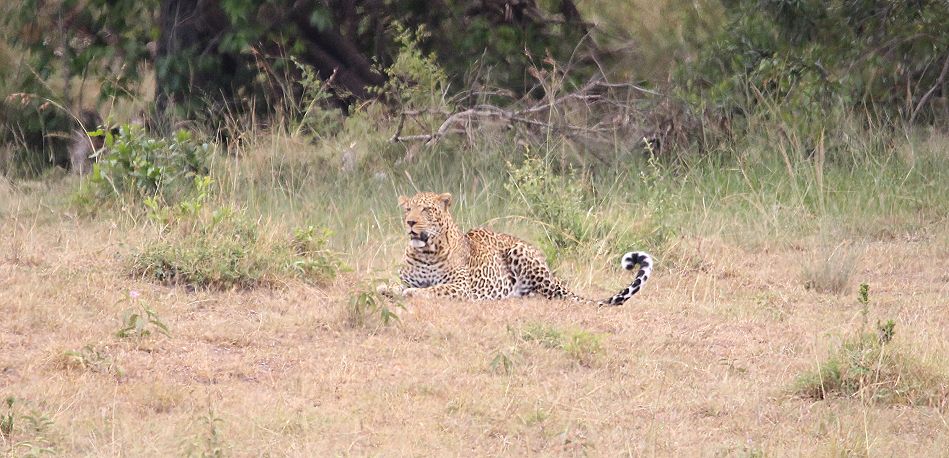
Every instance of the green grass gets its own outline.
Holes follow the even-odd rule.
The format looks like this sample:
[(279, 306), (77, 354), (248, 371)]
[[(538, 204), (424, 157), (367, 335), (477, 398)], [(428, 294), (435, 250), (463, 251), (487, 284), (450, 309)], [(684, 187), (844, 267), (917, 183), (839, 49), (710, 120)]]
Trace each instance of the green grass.
[[(268, 220), (280, 219), (294, 225), (308, 222), (333, 229), (332, 246), (355, 257), (364, 257), (372, 242), (396, 245), (402, 231), (395, 197), (421, 190), (453, 193), (457, 200), (451, 211), (463, 229), (488, 224), (499, 230), (514, 233), (542, 246), (552, 260), (612, 266), (618, 254), (630, 249), (646, 249), (660, 256), (678, 236), (720, 237), (749, 247), (800, 240), (834, 230), (831, 236), (852, 239), (886, 238), (925, 230), (947, 219), (949, 204), (944, 197), (949, 190), (949, 159), (939, 152), (949, 144), (949, 138), (937, 133), (909, 135), (882, 152), (854, 142), (850, 161), (819, 162), (800, 151), (783, 160), (781, 151), (766, 151), (760, 144), (745, 144), (709, 155), (651, 162), (632, 154), (616, 167), (598, 169), (577, 161), (574, 174), (559, 175), (554, 181), (524, 192), (522, 153), (504, 138), (468, 145), (450, 141), (420, 148), (415, 163), (387, 165), (374, 161), (359, 164), (352, 172), (340, 172), (332, 157), (334, 147), (360, 139), (337, 139), (298, 153), (293, 139), (279, 134), (263, 135), (257, 143), (249, 144), (240, 159), (218, 159), (212, 172), (222, 187), (221, 201), (244, 204), (250, 214)], [(512, 157), (511, 167), (496, 158)], [(536, 145), (531, 151), (545, 151), (546, 145)]]

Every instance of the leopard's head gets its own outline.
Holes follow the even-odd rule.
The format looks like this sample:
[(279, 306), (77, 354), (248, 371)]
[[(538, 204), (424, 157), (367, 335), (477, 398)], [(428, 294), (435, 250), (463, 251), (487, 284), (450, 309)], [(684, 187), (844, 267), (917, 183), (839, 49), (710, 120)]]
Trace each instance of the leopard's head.
[(399, 203), (403, 210), (403, 221), (409, 237), (409, 244), (412, 248), (420, 250), (430, 246), (442, 236), (448, 233), (454, 225), (451, 215), (448, 210), (452, 201), (452, 197), (450, 193), (437, 194), (429, 192), (420, 192), (411, 197), (399, 196)]

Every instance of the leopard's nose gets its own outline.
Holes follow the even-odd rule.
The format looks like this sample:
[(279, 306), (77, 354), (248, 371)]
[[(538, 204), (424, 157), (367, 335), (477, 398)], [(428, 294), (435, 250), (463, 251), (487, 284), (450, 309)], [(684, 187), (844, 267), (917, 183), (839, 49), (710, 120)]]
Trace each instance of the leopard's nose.
[(406, 223), (411, 229), (417, 222), (413, 220), (407, 220)]

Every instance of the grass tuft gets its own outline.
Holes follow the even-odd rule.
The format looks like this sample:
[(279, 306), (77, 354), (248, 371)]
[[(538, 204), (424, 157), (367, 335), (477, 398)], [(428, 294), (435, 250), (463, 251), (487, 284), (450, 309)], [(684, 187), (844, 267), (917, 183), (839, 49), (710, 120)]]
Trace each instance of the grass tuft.
[(943, 405), (949, 398), (949, 377), (920, 361), (905, 349), (888, 343), (885, 338), (892, 338), (893, 328), (884, 324), (878, 333), (865, 333), (847, 340), (826, 360), (818, 365), (816, 369), (805, 373), (798, 377), (795, 383), (795, 390), (799, 395), (815, 399), (827, 399), (836, 396), (857, 397), (874, 403), (934, 406)]
[(539, 323), (531, 323), (523, 328), (520, 335), (522, 340), (530, 342), (536, 342), (546, 348), (561, 350), (582, 365), (590, 365), (595, 361), (596, 357), (603, 353), (602, 335), (581, 329), (570, 329), (562, 330), (552, 326)]
[(844, 341), (824, 362), (819, 363), (816, 369), (800, 375), (795, 382), (795, 390), (798, 394), (815, 399), (826, 399), (833, 396), (858, 397), (866, 402), (913, 405), (942, 406), (949, 398), (949, 376), (923, 363), (905, 349), (892, 343), (896, 333), (894, 320), (878, 321), (873, 331), (867, 331), (870, 300), (868, 283), (862, 283), (858, 291), (857, 301), (862, 307), (861, 312), (863, 319), (860, 331)]
[(802, 278), (805, 289), (812, 290), (822, 293), (843, 294), (850, 287), (858, 258), (857, 252), (847, 249), (834, 249), (828, 254), (812, 259), (808, 259), (803, 263)]
[(246, 288), (272, 285), (282, 278), (298, 278), (317, 283), (324, 283), (334, 278), (342, 266), (337, 256), (326, 247), (327, 232), (317, 230), (311, 226), (296, 230), (292, 237), (280, 238), (264, 231), (241, 210), (225, 207), (212, 211), (201, 211), (192, 217), (174, 222), (132, 258), (131, 273), (163, 283), (215, 289)]

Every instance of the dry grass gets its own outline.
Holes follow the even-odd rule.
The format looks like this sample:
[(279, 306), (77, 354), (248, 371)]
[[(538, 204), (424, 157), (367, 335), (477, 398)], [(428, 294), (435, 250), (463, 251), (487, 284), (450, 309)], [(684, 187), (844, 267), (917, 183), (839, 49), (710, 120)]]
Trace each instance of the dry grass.
[[(243, 455), (434, 455), (615, 454), (938, 455), (949, 449), (946, 399), (924, 405), (871, 403), (854, 396), (815, 400), (794, 395), (794, 380), (826, 359), (863, 319), (853, 293), (833, 296), (801, 287), (799, 258), (821, 252), (818, 244), (783, 244), (751, 250), (717, 238), (678, 237), (643, 294), (620, 308), (596, 310), (555, 302), (516, 300), (470, 304), (448, 301), (412, 302), (392, 326), (353, 326), (346, 321), (355, 283), (393, 270), (401, 242), (393, 237), (358, 253), (386, 253), (351, 263), (357, 268), (323, 289), (292, 279), (273, 289), (191, 292), (129, 278), (125, 259), (139, 244), (144, 230), (103, 219), (78, 219), (60, 207), (61, 190), (37, 185), (0, 190), (0, 398), (14, 397), (12, 434), (0, 435), (0, 451), (18, 455), (47, 448), (66, 456), (213, 454)], [(867, 242), (865, 255), (855, 260), (853, 278), (870, 283), (873, 301), (868, 320), (893, 319), (898, 323), (896, 342), (933, 370), (946, 374), (949, 283), (949, 239), (943, 224), (924, 235)], [(129, 338), (115, 336), (130, 305), (129, 291), (159, 315), (171, 333)], [(619, 278), (590, 282), (587, 272), (577, 272), (580, 289), (599, 294), (621, 283)]]

